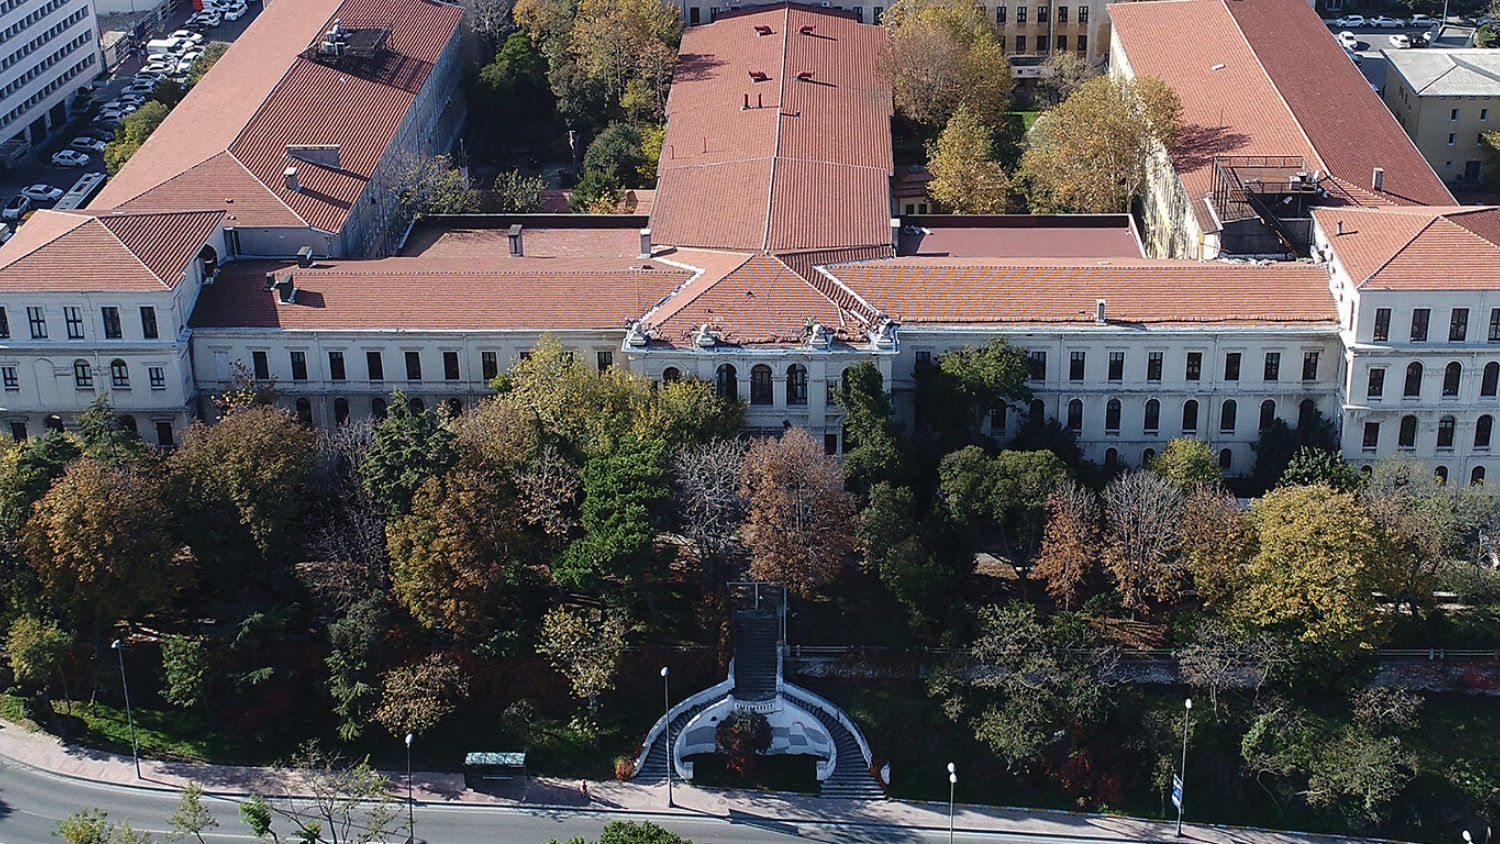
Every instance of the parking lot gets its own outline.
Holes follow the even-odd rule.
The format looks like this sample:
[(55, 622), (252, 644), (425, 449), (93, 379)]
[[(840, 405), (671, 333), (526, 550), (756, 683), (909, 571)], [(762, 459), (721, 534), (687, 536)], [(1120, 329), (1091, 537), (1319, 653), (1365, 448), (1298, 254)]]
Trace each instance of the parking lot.
[[(1355, 51), (1360, 57), (1359, 67), (1363, 75), (1378, 92), (1385, 86), (1387, 64), (1381, 54), (1382, 50), (1402, 49), (1390, 44), (1390, 36), (1399, 34), (1404, 35), (1412, 42), (1438, 24), (1435, 20), (1428, 24), (1414, 26), (1408, 25), (1397, 28), (1382, 28), (1370, 26), (1347, 27), (1338, 25), (1334, 20), (1326, 20), (1330, 33), (1336, 37), (1340, 33), (1346, 31), (1353, 33), (1358, 42)], [(1469, 45), (1475, 27), (1465, 19), (1450, 16), (1447, 22), (1440, 25), (1440, 37), (1427, 47), (1411, 47), (1405, 49), (1432, 49), (1461, 48)]]
[[(78, 109), (68, 127), (54, 136), (46, 146), (34, 152), (15, 167), (0, 173), (0, 204), (8, 201), (26, 186), (41, 183), (67, 190), (85, 173), (105, 171), (102, 152), (91, 152), (87, 167), (58, 167), (51, 163), (51, 156), (60, 150), (69, 148), (70, 141), (96, 125), (92, 120), (100, 105), (113, 99), (130, 83), (143, 62), (142, 57), (133, 57), (124, 62), (99, 84), (89, 105)], [(247, 4), (248, 12), (238, 21), (225, 21), (219, 26), (204, 32), (205, 41), (234, 41), (256, 17), (263, 7), (259, 0), (253, 0)], [(193, 12), (192, 3), (187, 2), (153, 38), (179, 29)], [(53, 202), (33, 202), (32, 209), (52, 207)]]

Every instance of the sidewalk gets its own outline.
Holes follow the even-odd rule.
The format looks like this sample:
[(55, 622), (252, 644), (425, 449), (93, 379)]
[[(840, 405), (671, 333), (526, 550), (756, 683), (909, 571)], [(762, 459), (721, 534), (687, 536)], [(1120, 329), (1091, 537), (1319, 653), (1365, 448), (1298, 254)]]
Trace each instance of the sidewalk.
[[(846, 801), (798, 795), (709, 790), (677, 782), (673, 787), (674, 809), (667, 809), (666, 787), (614, 782), (589, 782), (587, 799), (580, 793), (577, 781), (535, 778), (492, 794), (466, 790), (461, 774), (414, 772), (414, 799), (423, 804), (625, 812), (655, 815), (694, 814), (736, 819), (850, 825), (890, 825), (941, 830), (948, 828), (948, 804), (899, 801)], [(228, 796), (257, 792), (287, 794), (296, 792), (296, 774), (278, 769), (141, 761), (141, 779), (137, 779), (131, 757), (63, 744), (54, 737), (0, 721), (0, 756), (33, 768), (63, 776), (121, 786), (173, 791), (194, 780), (209, 792)], [(1076, 838), (1162, 842), (1174, 841), (1175, 824), (1104, 815), (959, 805), (954, 816), (955, 829), (964, 832), (1000, 832)], [(1305, 844), (1309, 842), (1347, 842), (1357, 839), (1187, 824), (1181, 840), (1217, 844)], [(405, 772), (388, 772), (395, 791), (404, 798)]]

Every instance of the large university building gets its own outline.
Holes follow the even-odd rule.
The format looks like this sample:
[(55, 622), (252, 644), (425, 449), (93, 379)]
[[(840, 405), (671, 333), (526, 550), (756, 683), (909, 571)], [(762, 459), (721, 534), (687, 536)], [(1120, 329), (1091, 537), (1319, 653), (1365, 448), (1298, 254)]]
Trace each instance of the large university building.
[(32, 147), (42, 144), (53, 130), (67, 123), (74, 100), (101, 71), (101, 55), (97, 37), (97, 21), (92, 0), (0, 0), (0, 166), (24, 156)]
[[(836, 454), (843, 449), (843, 420), (831, 397), (850, 365), (873, 360), (892, 392), (903, 424), (921, 424), (913, 373), (940, 354), (1004, 337), (1030, 354), (1033, 402), (995, 409), (985, 425), (1003, 443), (1029, 415), (1053, 418), (1075, 431), (1088, 459), (1137, 466), (1175, 436), (1208, 440), (1231, 475), (1249, 472), (1259, 432), (1278, 419), (1296, 427), (1317, 413), (1338, 423), (1347, 458), (1363, 463), (1400, 450), (1466, 480), (1486, 473), (1500, 359), (1499, 210), (1458, 208), (1370, 90), (1343, 107), (1376, 147), (1324, 144), (1272, 62), (1321, 63), (1285, 45), (1338, 48), (1299, 0), (1167, 0), (1133, 5), (1113, 38), (1118, 72), (1152, 73), (1179, 90), (1194, 145), (1160, 152), (1152, 194), (1135, 217), (899, 217), (892, 214), (891, 93), (878, 71), (884, 32), (851, 13), (792, 3), (733, 11), (685, 32), (650, 216), (545, 215), (430, 219), (389, 239), (390, 175), (406, 156), (446, 148), (463, 116), (454, 92), (459, 8), (430, 0), (312, 0), (272, 4), (85, 212), (40, 212), (0, 252), (0, 415), (15, 436), (70, 425), (100, 393), (165, 446), (242, 367), (277, 384), (283, 401), (313, 425), (330, 427), (383, 414), (393, 388), (428, 406), (464, 407), (489, 391), (486, 383), (549, 332), (591, 367), (622, 367), (649, 379), (701, 378), (748, 406), (747, 429), (764, 434), (804, 426)], [(1224, 38), (1213, 55), (1182, 57), (1183, 16), (1217, 20)], [(1277, 48), (1263, 56), (1231, 21), (1257, 6)], [(1372, 156), (1387, 168), (1384, 185), (1355, 186), (1351, 169)], [(1206, 99), (1234, 100), (1214, 130), (1203, 130)], [(1346, 85), (1359, 74), (1343, 59), (1319, 84)], [(1220, 259), (1249, 243), (1260, 260)], [(1259, 93), (1272, 97), (1260, 111), (1243, 104)], [(1239, 180), (1206, 197), (1215, 177)], [(1224, 208), (1245, 212), (1228, 230)], [(1321, 41), (1295, 35), (1315, 24)]]

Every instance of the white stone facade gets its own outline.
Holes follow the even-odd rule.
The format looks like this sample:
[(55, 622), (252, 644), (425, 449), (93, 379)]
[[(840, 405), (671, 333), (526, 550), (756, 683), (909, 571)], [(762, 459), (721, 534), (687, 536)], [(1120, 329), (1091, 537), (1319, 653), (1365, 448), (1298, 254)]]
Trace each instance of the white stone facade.
[(32, 146), (42, 143), (50, 132), (65, 124), (72, 101), (102, 70), (97, 34), (97, 21), (92, 0), (0, 0), (0, 145), (17, 137)]

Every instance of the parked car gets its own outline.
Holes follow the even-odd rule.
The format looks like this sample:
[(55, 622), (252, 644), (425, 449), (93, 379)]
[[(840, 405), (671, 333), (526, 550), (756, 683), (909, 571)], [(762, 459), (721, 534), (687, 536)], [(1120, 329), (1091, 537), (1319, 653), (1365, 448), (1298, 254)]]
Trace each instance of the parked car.
[(145, 94), (135, 93), (122, 93), (114, 102), (122, 106), (128, 105), (137, 110), (148, 98)]
[(9, 220), (18, 220), (31, 209), (31, 199), (22, 192), (11, 198), (0, 212), (0, 219)]
[(89, 154), (71, 149), (63, 149), (51, 155), (51, 161), (54, 166), (67, 167), (81, 167), (88, 166), (90, 159)]
[(1404, 34), (1395, 34), (1388, 36), (1388, 43), (1393, 47), (1399, 49), (1409, 49), (1412, 45), (1411, 40)]
[(201, 45), (205, 42), (202, 34), (184, 29), (175, 31), (168, 37), (182, 39), (193, 45)]
[(0, 246), (3, 246), (14, 235), (14, 231), (10, 226), (4, 225), (0, 225)]
[(138, 105), (121, 103), (121, 104), (107, 106), (100, 111), (100, 117), (107, 121), (112, 121), (117, 122), (138, 109)]
[(1398, 29), (1406, 27), (1405, 21), (1399, 18), (1387, 16), (1377, 16), (1367, 20), (1366, 25), (1378, 28), (1389, 28)]
[(21, 191), (22, 195), (34, 202), (51, 202), (61, 198), (64, 192), (61, 188), (54, 187), (43, 183), (39, 183), (28, 186)]
[(1337, 38), (1342, 45), (1348, 50), (1353, 50), (1357, 49), (1359, 43), (1357, 37), (1351, 32), (1346, 30), (1338, 33)]
[(1362, 56), (1353, 50), (1346, 47), (1345, 48), (1346, 55), (1357, 65), (1362, 65)]
[(1414, 27), (1425, 27), (1433, 25), (1436, 21), (1430, 15), (1422, 14), (1413, 14), (1407, 21), (1409, 26)]
[(106, 143), (115, 139), (115, 132), (111, 129), (100, 127), (95, 127), (82, 130), (85, 138), (96, 139), (100, 141)]
[(236, 21), (245, 15), (248, 10), (244, 4), (226, 10), (222, 13), (225, 21)]
[(121, 90), (121, 96), (134, 96), (149, 97), (153, 92), (157, 84), (157, 80), (134, 82)]
[(1334, 20), (1334, 25), (1342, 29), (1349, 29), (1367, 26), (1365, 18), (1361, 15), (1347, 15)]
[(223, 18), (220, 12), (206, 9), (195, 13), (188, 20), (186, 24), (189, 28), (200, 29), (211, 29), (221, 25)]
[(106, 142), (97, 138), (84, 136), (80, 136), (72, 139), (68, 145), (73, 149), (85, 152), (102, 152), (106, 146)]

